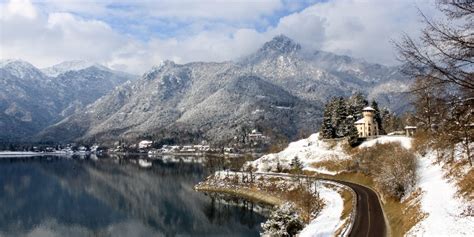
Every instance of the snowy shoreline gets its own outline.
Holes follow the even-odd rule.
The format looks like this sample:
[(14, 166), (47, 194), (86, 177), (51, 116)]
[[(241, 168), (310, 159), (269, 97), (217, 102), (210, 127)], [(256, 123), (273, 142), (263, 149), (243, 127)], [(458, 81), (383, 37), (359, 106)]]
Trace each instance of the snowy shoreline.
[(27, 152), (9, 151), (0, 151), (0, 158), (20, 158), (25, 157), (44, 156), (67, 156), (72, 155), (72, 153), (56, 152)]

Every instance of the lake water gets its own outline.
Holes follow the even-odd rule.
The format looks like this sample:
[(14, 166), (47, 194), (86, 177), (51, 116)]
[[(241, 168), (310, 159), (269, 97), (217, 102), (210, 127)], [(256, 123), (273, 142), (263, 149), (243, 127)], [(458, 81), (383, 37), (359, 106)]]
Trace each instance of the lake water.
[(204, 178), (210, 173), (224, 165), (220, 160), (206, 160), (202, 163), (195, 163), (193, 158), (181, 159), (153, 159), (151, 168), (142, 168), (134, 157), (89, 159), (83, 158), (34, 157), (28, 158), (0, 158), (0, 236), (259, 236), (260, 224), (264, 221), (264, 217), (244, 206), (227, 205), (222, 201), (193, 190), (193, 186)]

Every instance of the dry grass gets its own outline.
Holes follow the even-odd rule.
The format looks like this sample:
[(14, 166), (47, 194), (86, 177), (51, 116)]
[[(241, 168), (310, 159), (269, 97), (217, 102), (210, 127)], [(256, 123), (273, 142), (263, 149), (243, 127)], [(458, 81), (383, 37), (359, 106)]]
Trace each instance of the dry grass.
[(329, 171), (345, 171), (350, 166), (351, 162), (350, 160), (325, 160), (327, 161), (323, 161), (312, 163), (311, 166), (315, 168), (324, 168), (328, 170)]
[(447, 172), (448, 179), (454, 179), (458, 187), (458, 194), (462, 197), (469, 201), (474, 200), (474, 170), (469, 164), (467, 160), (465, 160), (458, 162), (447, 162), (443, 167)]
[(459, 189), (458, 193), (465, 198), (470, 201), (473, 201), (474, 199), (474, 169), (471, 169), (468, 173), (457, 182)]
[(388, 198), (385, 202), (383, 206), (384, 211), (388, 219), (391, 230), (391, 236), (396, 237), (403, 236), (415, 225), (425, 217), (421, 210), (421, 205), (419, 202), (421, 191), (417, 190), (417, 191), (411, 194), (409, 198), (401, 202), (391, 198)]
[(338, 143), (338, 141), (334, 140), (326, 140), (328, 141), (324, 141), (328, 144), (328, 148), (330, 149), (334, 149)]
[(352, 206), (353, 197), (352, 193), (345, 189), (341, 189), (343, 190), (339, 191), (344, 203), (342, 215), (341, 213), (341, 219), (345, 219), (349, 217), (354, 207)]
[(416, 153), (421, 155), (425, 155), (428, 149), (432, 142), (432, 136), (429, 132), (418, 131), (413, 138), (412, 144), (412, 148), (415, 152)]
[(309, 223), (311, 219), (311, 214), (314, 212), (319, 212), (322, 208), (324, 204), (320, 198), (314, 196), (307, 190), (303, 188), (299, 188), (297, 189), (282, 193), (285, 200), (289, 201), (295, 204), (298, 209), (302, 219), (305, 223)]
[(218, 188), (214, 187), (204, 186), (205, 187), (201, 187), (197, 190), (204, 192), (211, 192), (224, 193), (245, 198), (253, 201), (265, 203), (271, 205), (280, 205), (286, 201), (281, 198), (276, 196), (259, 190), (254, 188), (250, 189), (251, 188), (240, 188), (236, 189), (222, 188)]

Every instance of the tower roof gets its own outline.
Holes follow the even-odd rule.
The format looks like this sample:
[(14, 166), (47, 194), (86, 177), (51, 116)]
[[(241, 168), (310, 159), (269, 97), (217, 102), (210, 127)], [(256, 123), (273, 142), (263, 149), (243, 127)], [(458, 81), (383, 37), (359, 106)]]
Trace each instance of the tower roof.
[(353, 124), (364, 124), (365, 123), (365, 119), (363, 118), (360, 119)]
[(375, 111), (375, 109), (369, 106), (365, 107), (364, 106), (363, 111)]

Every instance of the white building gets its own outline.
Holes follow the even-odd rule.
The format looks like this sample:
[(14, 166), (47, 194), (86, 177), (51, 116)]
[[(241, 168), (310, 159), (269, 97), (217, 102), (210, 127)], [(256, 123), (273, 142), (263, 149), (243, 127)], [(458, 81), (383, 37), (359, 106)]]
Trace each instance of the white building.
[(254, 142), (264, 141), (268, 138), (265, 136), (260, 132), (256, 129), (255, 129), (253, 130), (252, 131), (252, 132), (248, 134), (249, 141)]
[(148, 140), (143, 140), (138, 143), (138, 147), (139, 149), (143, 149), (150, 148), (151, 147), (153, 142)]
[(354, 123), (356, 124), (355, 125), (359, 134), (359, 137), (365, 137), (378, 136), (379, 134), (379, 130), (377, 122), (374, 119), (375, 114), (375, 110), (371, 107), (365, 107), (362, 112), (363, 116), (364, 117)]

